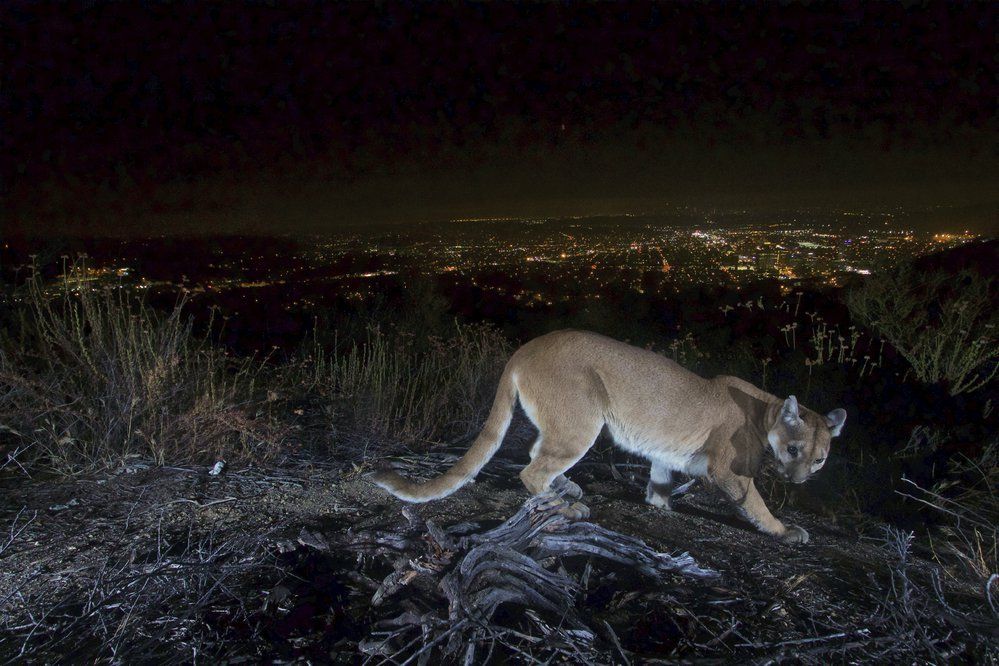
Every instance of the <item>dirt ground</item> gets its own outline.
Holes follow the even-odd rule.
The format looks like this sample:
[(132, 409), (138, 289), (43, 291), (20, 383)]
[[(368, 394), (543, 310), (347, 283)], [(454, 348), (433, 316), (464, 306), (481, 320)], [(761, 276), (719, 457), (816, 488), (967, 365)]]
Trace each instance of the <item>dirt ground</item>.
[[(365, 467), (298, 458), (270, 468), (230, 467), (213, 477), (207, 467), (156, 467), (138, 459), (113, 472), (70, 480), (6, 478), (0, 491), (0, 662), (301, 663), (423, 663), (434, 651), (401, 650), (394, 657), (362, 651), (376, 626), (408, 609), (435, 610), (432, 586), (410, 585), (379, 606), (370, 600), (380, 581), (416, 555), (389, 542), (375, 550), (352, 546), (361, 535), (390, 535), (414, 524), (401, 511), (404, 505), (364, 480)], [(582, 584), (576, 608), (596, 633), (590, 658), (603, 663), (748, 662), (839, 662), (869, 660), (998, 662), (999, 622), (978, 582), (939, 568), (918, 540), (870, 520), (857, 530), (848, 521), (771, 503), (777, 516), (807, 528), (812, 540), (806, 545), (787, 545), (760, 534), (741, 521), (717, 493), (698, 482), (675, 501), (672, 513), (644, 504), (642, 467), (592, 453), (568, 474), (583, 487), (593, 523), (641, 539), (656, 550), (672, 554), (689, 552), (700, 566), (719, 572), (717, 579), (697, 580), (678, 575), (653, 579), (599, 558), (570, 558), (554, 566)], [(513, 446), (490, 464), (479, 480), (445, 499), (413, 508), (414, 515), (443, 527), (471, 521), (484, 531), (513, 515), (528, 497), (514, 475), (524, 453)], [(493, 618), (524, 642), (490, 647), (491, 661), (574, 661), (563, 651), (531, 637), (545, 623), (512, 605)], [(443, 468), (451, 453), (400, 457), (402, 468), (416, 474)]]

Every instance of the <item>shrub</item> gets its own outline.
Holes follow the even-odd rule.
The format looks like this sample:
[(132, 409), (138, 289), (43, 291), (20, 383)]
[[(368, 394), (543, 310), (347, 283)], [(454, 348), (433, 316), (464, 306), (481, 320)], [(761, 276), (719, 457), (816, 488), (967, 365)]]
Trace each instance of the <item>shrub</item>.
[(445, 337), (420, 337), (408, 332), (370, 327), (364, 342), (346, 344), (343, 349), (327, 349), (313, 339), (297, 371), (303, 378), (305, 391), (319, 395), (328, 404), (337, 428), (336, 440), (365, 445), (413, 444), (433, 439), (466, 437), (478, 431), (492, 403), (497, 382), (510, 351), (509, 344), (495, 328), (484, 325), (456, 325)]
[(952, 396), (973, 391), (989, 383), (999, 370), (999, 350), (995, 335), (999, 314), (994, 306), (996, 299), (995, 279), (968, 270), (955, 275), (942, 270), (920, 271), (910, 263), (869, 280), (847, 293), (846, 302), (853, 316), (885, 337), (911, 365), (919, 380), (927, 383), (946, 382)]
[(170, 313), (162, 315), (119, 289), (97, 289), (87, 285), (85, 265), (69, 267), (57, 288), (46, 287), (37, 276), (25, 284), (15, 332), (6, 336), (0, 345), (0, 437), (7, 441), (8, 455), (64, 473), (113, 464), (134, 453), (160, 462), (225, 457), (266, 457), (282, 442), (283, 432), (268, 415), (266, 401), (259, 399), (257, 381), (263, 365), (250, 359), (233, 359), (204, 339), (194, 338), (182, 297)]

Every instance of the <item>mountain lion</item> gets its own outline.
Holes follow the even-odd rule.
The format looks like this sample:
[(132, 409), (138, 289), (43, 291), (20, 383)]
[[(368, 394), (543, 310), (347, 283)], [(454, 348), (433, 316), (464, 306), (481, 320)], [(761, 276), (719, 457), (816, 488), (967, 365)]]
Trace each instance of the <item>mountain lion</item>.
[[(424, 502), (447, 496), (474, 478), (498, 449), (511, 420), (516, 399), (540, 432), (530, 452), (531, 461), (519, 475), (529, 492), (537, 494), (554, 489), (575, 500), (583, 496), (579, 486), (565, 478), (563, 474), (582, 458), (605, 424), (617, 445), (652, 462), (646, 502), (668, 510), (674, 471), (705, 478), (717, 485), (759, 530), (789, 542), (808, 542), (808, 533), (799, 526), (783, 524), (771, 514), (754, 485), (753, 477), (759, 472), (769, 448), (781, 476), (800, 484), (822, 467), (829, 453), (831, 438), (840, 434), (847, 416), (842, 408), (822, 416), (800, 406), (793, 395), (783, 401), (736, 377), (722, 376), (706, 380), (659, 354), (589, 332), (568, 330), (550, 333), (530, 341), (513, 354), (502, 373), (494, 402), (483, 429), (465, 455), (444, 475), (422, 483), (412, 482), (389, 470), (373, 475), (373, 482), (408, 502)], [(589, 515), (586, 507), (575, 502), (563, 510), (575, 519)]]

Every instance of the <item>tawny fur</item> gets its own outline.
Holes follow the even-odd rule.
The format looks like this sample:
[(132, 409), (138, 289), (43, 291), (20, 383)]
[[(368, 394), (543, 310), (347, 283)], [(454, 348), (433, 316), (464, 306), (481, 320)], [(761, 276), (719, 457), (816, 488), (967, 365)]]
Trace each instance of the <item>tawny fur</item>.
[(578, 494), (582, 492), (562, 475), (587, 453), (605, 424), (619, 447), (648, 459), (652, 464), (646, 500), (651, 504), (668, 509), (674, 471), (710, 480), (735, 502), (745, 516), (761, 531), (792, 542), (807, 542), (808, 534), (798, 526), (786, 526), (771, 514), (752, 482), (768, 455), (774, 455), (780, 474), (800, 484), (823, 465), (830, 448), (830, 439), (841, 431), (846, 415), (840, 408), (822, 416), (798, 405), (793, 395), (784, 401), (736, 377), (702, 378), (661, 355), (590, 332), (565, 330), (535, 338), (515, 352), (504, 369), (493, 406), (482, 430), (466, 454), (444, 475), (422, 483), (412, 482), (389, 470), (375, 474), (372, 481), (408, 502), (424, 502), (447, 496), (475, 477), (501, 445), (517, 400), (540, 433), (530, 452), (531, 461), (519, 475), (531, 494), (546, 492), (555, 483)]

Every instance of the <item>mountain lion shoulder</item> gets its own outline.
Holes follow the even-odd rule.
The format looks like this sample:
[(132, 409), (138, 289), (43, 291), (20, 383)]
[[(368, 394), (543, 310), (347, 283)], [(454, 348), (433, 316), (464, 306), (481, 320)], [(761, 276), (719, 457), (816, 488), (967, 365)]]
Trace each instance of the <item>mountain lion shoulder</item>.
[[(422, 483), (412, 482), (391, 471), (376, 473), (373, 482), (408, 502), (425, 502), (449, 495), (476, 476), (498, 449), (510, 422), (517, 398), (540, 434), (530, 450), (531, 461), (519, 476), (531, 494), (546, 492), (554, 486), (576, 500), (583, 492), (563, 474), (585, 455), (605, 424), (617, 445), (652, 462), (646, 501), (667, 510), (675, 471), (710, 480), (727, 495), (759, 530), (789, 542), (806, 542), (809, 534), (798, 526), (784, 524), (772, 515), (753, 483), (769, 450), (776, 459), (778, 472), (786, 479), (801, 484), (823, 466), (829, 454), (831, 438), (840, 434), (846, 418), (844, 409), (836, 409), (823, 416), (800, 406), (793, 395), (784, 401), (736, 377), (702, 378), (661, 355), (590, 332), (566, 330), (547, 334), (525, 344), (512, 355), (502, 374), (492, 408), (482, 430), (466, 454), (443, 475)], [(586, 508), (576, 503), (566, 509), (578, 517), (585, 515)]]

